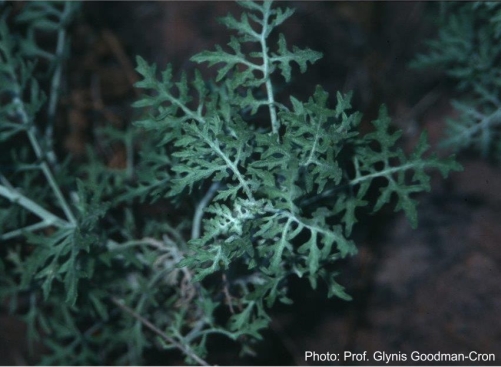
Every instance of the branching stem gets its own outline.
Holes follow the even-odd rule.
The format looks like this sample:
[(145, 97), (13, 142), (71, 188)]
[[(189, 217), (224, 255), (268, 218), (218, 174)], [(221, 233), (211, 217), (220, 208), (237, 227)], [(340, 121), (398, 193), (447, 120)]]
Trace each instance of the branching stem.
[[(76, 220), (54, 177), (46, 160), (45, 161), (46, 156), (41, 147), (38, 139), (36, 127), (32, 124), (30, 124), (30, 120), (26, 112), (26, 109), (23, 102), (20, 98), (20, 94), (15, 97), (14, 101), (19, 107), (18, 111), (21, 117), (21, 121), (24, 126), (26, 126), (26, 130), (29, 140), (37, 158), (39, 161), (39, 165), (51, 188), (59, 202), (67, 218), (72, 225), (76, 225)], [(44, 216), (43, 218), (48, 218)]]
[(267, 95), (268, 105), (270, 116), (272, 129), (272, 133), (277, 135), (278, 140), (279, 122), (277, 118), (277, 114), (275, 104), (273, 89), (270, 76), (270, 59), (268, 55), (268, 51), (266, 43), (266, 39), (268, 32), (268, 21), (270, 10), (268, 5), (264, 14), (263, 25), (260, 36), (260, 42), (263, 58), (263, 62), (262, 71), (264, 75), (265, 82)]
[[(3, 185), (0, 185), (0, 195), (12, 202), (20, 205), (43, 220), (39, 225), (42, 226), (41, 228), (51, 225), (55, 225), (59, 227), (65, 227), (71, 224), (53, 214), (45, 209), (35, 202), (23, 195), (17, 191), (7, 187)], [(4, 239), (4, 235), (5, 236), (9, 235), (9, 238), (14, 236), (13, 232), (9, 232), (8, 234), (1, 235), (0, 238)], [(32, 226), (17, 230), (20, 235), (20, 231), (27, 230)], [(31, 230), (35, 230), (32, 227)]]
[(114, 297), (110, 300), (118, 307), (125, 312), (130, 315), (156, 334), (162, 338), (168, 343), (172, 345), (197, 362), (199, 365), (208, 366), (209, 364), (204, 360), (196, 354), (193, 351), (190, 347), (182, 344), (178, 342), (174, 339), (166, 334), (161, 330), (159, 329), (148, 320), (142, 316), (138, 314), (133, 310), (124, 304)]
[(47, 152), (47, 158), (53, 167), (56, 163), (56, 157), (52, 147), (54, 125), (57, 103), (59, 96), (59, 92), (62, 70), (62, 61), (66, 40), (66, 29), (65, 27), (67, 18), (70, 16), (73, 4), (69, 2), (64, 2), (64, 9), (61, 18), (62, 25), (58, 30), (56, 51), (55, 56), (55, 61), (56, 67), (52, 78), (48, 108), (48, 116), (47, 127), (45, 133), (45, 137), (49, 148)]

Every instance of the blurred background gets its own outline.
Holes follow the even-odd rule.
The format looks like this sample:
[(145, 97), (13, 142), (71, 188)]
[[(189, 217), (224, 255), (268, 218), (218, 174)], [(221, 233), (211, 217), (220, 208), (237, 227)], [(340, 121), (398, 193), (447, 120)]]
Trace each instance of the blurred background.
[[(272, 314), (274, 321), (263, 342), (256, 345), (256, 356), (239, 359), (236, 347), (225, 339), (213, 339), (209, 361), (214, 364), (273, 365), (306, 365), (304, 351), (341, 353), (345, 350), (356, 352), (410, 353), (417, 350), (423, 353), (495, 353), (499, 365), (501, 358), (501, 169), (490, 165), (473, 153), (465, 152), (458, 156), (465, 171), (453, 173), (446, 181), (434, 176), (432, 192), (419, 195), (419, 227), (414, 231), (401, 213), (394, 213), (391, 206), (374, 216), (361, 216), (354, 235), (360, 253), (342, 264), (340, 281), (353, 297), (353, 301), (328, 300), (323, 289), (312, 291), (306, 281), (293, 280), (289, 289), (295, 305), (274, 307)], [(437, 33), (434, 20), (439, 4), (434, 2), (283, 2), (279, 5), (295, 8), (296, 12), (281, 28), (289, 44), (322, 52), (324, 57), (304, 74), (298, 72), (290, 85), (278, 86), (285, 97), (292, 94), (301, 100), (307, 99), (319, 83), (330, 93), (333, 104), (336, 91), (353, 91), (353, 108), (364, 113), (361, 129), (368, 132), (381, 104), (387, 105), (395, 127), (403, 131), (403, 149), (410, 152), (423, 129), (427, 130), (431, 144), (435, 149), (443, 137), (446, 119), (456, 114), (450, 103), (455, 96), (454, 84), (439, 70), (413, 70), (407, 65), (417, 54), (426, 50), (423, 42)], [(108, 124), (121, 128), (132, 123), (135, 114), (130, 105), (136, 97), (135, 55), (140, 55), (148, 61), (157, 63), (161, 71), (170, 62), (175, 73), (192, 72), (197, 65), (188, 60), (193, 54), (229, 41), (229, 33), (215, 19), (230, 12), (237, 16), (242, 10), (233, 2), (194, 1), (174, 2), (84, 2), (82, 14), (73, 25), (71, 53), (66, 68), (66, 93), (61, 102), (58, 126), (58, 152), (84, 160), (88, 143), (105, 156), (109, 168), (125, 168), (126, 155), (123, 146), (100, 146), (93, 131)], [(23, 364), (37, 362), (27, 358), (23, 325), (8, 315), (0, 315), (0, 364)], [(182, 364), (180, 356), (152, 351), (151, 364)], [(203, 69), (204, 76), (214, 76), (214, 70)], [(439, 150), (438, 155), (447, 156), (450, 152)]]

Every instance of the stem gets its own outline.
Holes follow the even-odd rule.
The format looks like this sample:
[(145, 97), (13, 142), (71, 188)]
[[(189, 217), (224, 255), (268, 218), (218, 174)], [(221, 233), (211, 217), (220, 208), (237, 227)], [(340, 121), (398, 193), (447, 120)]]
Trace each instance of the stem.
[(21, 194), (15, 190), (6, 187), (0, 184), (0, 195), (6, 198), (12, 202), (16, 203), (22, 206), (28, 210), (32, 213), (43, 219), (43, 222), (49, 225), (55, 225), (59, 227), (64, 227), (70, 224), (64, 220), (56, 216), (39, 205), (30, 199)]
[(195, 325), (191, 330), (185, 337), (185, 340), (190, 341), (200, 336), (203, 332), (202, 328), (206, 325), (206, 321), (202, 319), (202, 320), (197, 321)]
[(126, 162), (127, 166), (126, 171), (126, 177), (130, 180), (132, 180), (134, 175), (134, 145), (133, 136), (132, 134), (128, 134), (127, 133), (125, 145), (126, 143), (126, 156), (127, 154)]
[(423, 165), (423, 163), (417, 163), (411, 162), (401, 166), (387, 168), (381, 171), (375, 172), (370, 174), (362, 175), (359, 174), (357, 160), (355, 163), (357, 173), (355, 178), (347, 183), (327, 190), (318, 195), (316, 195), (310, 198), (302, 200), (300, 204), (301, 207), (310, 205), (318, 201), (329, 197), (338, 191), (359, 184), (364, 181), (373, 179), (379, 177), (388, 177), (398, 172), (403, 171)]
[[(475, 117), (481, 121), (463, 130), (460, 134), (455, 134), (457, 135), (449, 139), (445, 142), (453, 142), (451, 141), (459, 142), (464, 139), (467, 140), (473, 139), (473, 136), (480, 131), (481, 139), (485, 138), (488, 131), (501, 123), (501, 108), (490, 115), (486, 116), (480, 113), (475, 113)], [(488, 147), (488, 141), (482, 141), (484, 147)], [(485, 155), (485, 151), (481, 153)]]
[[(35, 126), (28, 115), (25, 104), (22, 100), (22, 91), (16, 74), (14, 68), (9, 69), (12, 78), (16, 83), (12, 103), (17, 106), (16, 110), (20, 117), (21, 123), (25, 128), (32, 147), (39, 162), (40, 167), (67, 218), (72, 225), (76, 225), (76, 220), (68, 204), (55, 180), (53, 175), (46, 160), (55, 161), (52, 150), (48, 153), (43, 151), (37, 137), (37, 130)], [(57, 90), (60, 82), (61, 72), (59, 65), (53, 78), (51, 88), (51, 94), (49, 108), (49, 119), (55, 114), (56, 103), (58, 94)], [(23, 202), (26, 208), (43, 218), (50, 218), (49, 220), (56, 218), (60, 221), (60, 219), (56, 217), (22, 195), (16, 194), (15, 197)], [(58, 36), (57, 53), (61, 53), (64, 46), (64, 30), (60, 30)], [(62, 20), (64, 21), (69, 12), (72, 5), (68, 2), (66, 2)], [(7, 197), (12, 196), (4, 186), (3, 195)], [(47, 134), (49, 134), (48, 139), (52, 139), (51, 134), (50, 120)], [(49, 149), (51, 144), (49, 140)]]
[(46, 161), (43, 160), (43, 153), (38, 141), (36, 137), (36, 131), (33, 125), (33, 127), (27, 129), (28, 136), (34, 150), (36, 154), (38, 159), (42, 160), (40, 163), (41, 169), (58, 200), (67, 218), (72, 224), (76, 225), (76, 220), (71, 210), (58, 185), (55, 180), (51, 171)]
[(33, 232), (50, 226), (54, 223), (45, 220), (16, 230), (14, 230), (4, 234), (0, 235), (0, 239), (3, 240), (7, 240), (18, 236), (23, 234), (25, 232)]
[(386, 177), (390, 176), (395, 173), (401, 171), (405, 171), (405, 170), (421, 166), (424, 164), (422, 163), (418, 163), (410, 162), (412, 163), (407, 163), (403, 165), (395, 167), (390, 167), (380, 171), (365, 175), (360, 175), (358, 170), (355, 178), (348, 183), (349, 186), (353, 186), (367, 180), (371, 180), (377, 177), (382, 177), (380, 176)]
[[(62, 68), (61, 61), (63, 56), (66, 39), (66, 30), (63, 26), (59, 27), (55, 57), (56, 66), (51, 84), (50, 95), (48, 109), (48, 118), (47, 127), (45, 132), (45, 136), (49, 150), (47, 153), (47, 157), (50, 163), (54, 166), (56, 163), (56, 157), (52, 147), (55, 115), (59, 93), (59, 89), (61, 80)], [(64, 24), (67, 18), (71, 13), (71, 6), (70, 2), (65, 2), (64, 9), (61, 19), (61, 23)]]
[(204, 360), (194, 353), (190, 347), (183, 345), (172, 338), (159, 329), (148, 320), (137, 313), (114, 297), (112, 297), (111, 300), (114, 304), (140, 322), (149, 329), (162, 338), (167, 342), (171, 344), (180, 350), (185, 354), (190, 357), (194, 360), (200, 365), (208, 366), (209, 364)]
[(260, 36), (260, 41), (263, 58), (263, 62), (262, 71), (264, 75), (265, 82), (268, 100), (268, 105), (270, 116), (272, 129), (272, 133), (278, 135), (279, 129), (279, 124), (276, 111), (273, 90), (273, 88), (270, 77), (270, 70), (269, 59), (267, 51), (266, 40), (266, 36), (268, 28), (269, 7), (264, 14), (263, 25), (262, 30)]
[(251, 190), (249, 186), (236, 165), (238, 157), (235, 163), (230, 160), (220, 148), (218, 143), (216, 144), (211, 140), (207, 138), (202, 135), (202, 137), (211, 148), (224, 160), (227, 165), (235, 175), (240, 183), (243, 189), (247, 196), (250, 200), (255, 201)]
[(29, 126), (29, 119), (23, 103), (18, 94), (13, 101), (20, 106), (18, 113), (19, 112), (21, 116), (22, 122), (27, 128), (26, 131), (33, 149), (40, 163), (40, 167), (60, 204), (68, 220), (74, 225), (76, 224), (76, 220), (66, 200), (62, 194), (45, 159), (45, 156), (37, 138), (37, 131), (35, 125)]
[(313, 158), (315, 151), (317, 147), (321, 124), (319, 119), (317, 126), (317, 129), (315, 135), (315, 139), (311, 150), (307, 160), (304, 164), (303, 166), (307, 167), (313, 160)]
[(204, 210), (211, 200), (220, 186), (220, 182), (214, 182), (209, 189), (205, 195), (199, 203), (196, 209), (193, 221), (191, 236), (192, 240), (200, 237), (201, 224)]
[[(205, 122), (204, 118), (199, 113), (195, 113), (191, 110), (182, 102), (171, 94), (166, 86), (162, 84), (159, 84), (160, 91), (170, 103), (177, 106), (187, 115), (201, 124), (204, 124)], [(156, 117), (157, 120), (161, 120), (168, 116), (168, 114), (167, 114)]]

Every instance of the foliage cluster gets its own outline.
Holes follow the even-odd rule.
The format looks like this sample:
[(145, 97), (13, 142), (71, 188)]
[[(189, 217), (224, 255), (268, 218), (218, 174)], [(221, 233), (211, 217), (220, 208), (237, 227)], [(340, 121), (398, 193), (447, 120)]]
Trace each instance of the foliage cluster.
[(501, 91), (501, 70), (499, 66), (501, 55), (501, 4), (494, 2), (443, 2), (437, 22), (439, 32), (436, 38), (427, 42), (428, 51), (416, 57), (412, 65), (419, 68), (439, 67), (457, 84), (458, 98), (453, 103), (460, 117), (448, 120), (448, 139), (444, 142), (446, 146), (451, 146), (457, 150), (471, 148), (481, 153), (484, 158), (501, 163), (501, 103), (499, 98)]
[[(370, 133), (363, 135), (358, 131), (361, 114), (351, 111), (350, 96), (337, 93), (334, 101), (319, 85), (306, 102), (289, 95), (286, 103), (278, 103), (274, 83), (291, 81), (292, 72), (303, 72), (323, 55), (318, 52), (287, 45), (286, 38), (274, 30), (293, 14), (293, 10), (272, 7), (271, 2), (240, 2), (245, 11), (239, 19), (229, 15), (220, 21), (235, 34), (227, 45), (193, 56), (192, 61), (217, 67), (216, 80), (204, 80), (200, 72), (174, 80), (171, 66), (161, 73), (138, 56), (136, 68), (142, 79), (135, 85), (145, 92), (134, 105), (141, 115), (134, 127), (121, 131), (108, 129), (109, 140), (122, 140), (129, 154), (127, 170), (110, 170), (93, 154), (84, 166), (75, 167), (57, 157), (53, 148), (52, 129), (61, 80), (62, 62), (67, 51), (66, 30), (77, 8), (73, 2), (59, 3), (28, 2), (15, 21), (24, 23), (25, 36), (8, 28), (7, 13), (3, 14), (0, 29), (0, 136), (3, 156), (0, 174), (0, 240), (2, 244), (0, 263), (0, 295), (9, 307), (27, 321), (31, 339), (40, 340), (52, 351), (41, 360), (45, 364), (141, 364), (149, 347), (181, 350), (189, 363), (205, 364), (207, 340), (213, 334), (221, 334), (241, 343), (247, 353), (269, 323), (268, 309), (277, 302), (290, 303), (286, 286), (291, 276), (306, 277), (314, 289), (320, 281), (327, 285), (328, 295), (349, 299), (342, 286), (336, 282), (335, 261), (357, 252), (351, 236), (361, 207), (377, 213), (385, 204), (395, 205), (395, 210), (403, 210), (414, 226), (418, 223), (414, 194), (431, 189), (427, 169), (437, 169), (444, 175), (458, 167), (452, 157), (442, 160), (429, 153), (425, 132), (411, 155), (398, 148), (400, 133), (392, 130), (387, 110), (382, 107)], [(57, 38), (55, 53), (41, 49), (34, 35), (42, 31)], [(168, 205), (166, 210), (146, 218), (137, 208), (141, 202)], [(369, 200), (370, 189), (379, 193), (376, 201)], [(42, 89), (47, 85), (48, 102)]]

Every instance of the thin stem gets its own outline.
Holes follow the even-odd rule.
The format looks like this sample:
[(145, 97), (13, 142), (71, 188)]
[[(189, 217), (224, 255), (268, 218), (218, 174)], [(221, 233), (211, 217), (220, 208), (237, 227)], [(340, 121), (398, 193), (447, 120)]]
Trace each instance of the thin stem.
[(322, 193), (301, 201), (300, 206), (302, 207), (310, 205), (318, 201), (329, 197), (335, 193), (345, 188), (352, 187), (365, 181), (374, 179), (378, 177), (387, 177), (388, 179), (395, 173), (418, 167), (424, 165), (424, 163), (419, 163), (411, 162), (401, 166), (387, 168), (381, 171), (376, 172), (364, 175), (360, 175), (358, 166), (358, 162), (356, 159), (354, 162), (356, 169), (356, 177), (345, 184), (323, 191)]
[(46, 228), (52, 225), (53, 223), (44, 220), (44, 221), (15, 230), (9, 232), (4, 234), (0, 235), (0, 239), (3, 240), (7, 240), (18, 236), (23, 234), (25, 232), (34, 232), (40, 229)]
[[(499, 109), (490, 115), (486, 116), (482, 114), (477, 111), (469, 112), (471, 114), (475, 117), (481, 121), (465, 129), (463, 129), (461, 133), (457, 134), (452, 138), (449, 139), (445, 142), (459, 142), (464, 139), (471, 139), (474, 135), (480, 131), (481, 135), (485, 136), (484, 134), (493, 128), (501, 123), (501, 109)], [(485, 148), (488, 144), (484, 144)]]
[[(35, 126), (28, 115), (25, 104), (22, 100), (22, 91), (15, 72), (11, 67), (10, 73), (12, 78), (16, 81), (16, 85), (14, 93), (13, 104), (17, 106), (16, 111), (19, 115), (21, 120), (21, 124), (25, 127), (29, 139), (36, 156), (39, 161), (39, 165), (67, 218), (72, 225), (76, 225), (76, 220), (66, 200), (62, 194), (47, 163), (46, 159), (55, 159), (43, 151), (37, 137), (37, 130)], [(57, 95), (55, 93), (60, 82), (60, 75), (57, 77), (57, 69), (56, 74), (52, 82), (51, 99), (52, 107), (49, 105), (49, 113), (55, 113), (50, 111), (50, 108), (55, 109), (55, 102)], [(59, 51), (64, 45), (64, 37), (60, 36), (58, 40), (58, 46)], [(71, 5), (68, 1), (65, 5), (64, 15), (66, 15)], [(35, 206), (31, 205), (35, 210), (37, 210)], [(44, 214), (45, 216), (48, 212), (46, 210)], [(24, 203), (32, 202), (29, 200)], [(43, 212), (38, 210), (39, 214)], [(59, 41), (62, 37), (61, 43)]]
[(194, 339), (198, 337), (200, 337), (201, 333), (203, 333), (203, 328), (206, 324), (206, 321), (202, 319), (203, 320), (198, 320), (195, 325), (185, 337), (184, 339), (188, 341), (192, 341)]
[[(167, 86), (163, 84), (158, 84), (159, 89), (161, 94), (165, 96), (165, 97), (171, 104), (175, 105), (181, 109), (184, 113), (201, 124), (204, 124), (205, 122), (204, 118), (202, 117), (200, 113), (195, 113), (191, 110), (182, 102), (177, 98), (172, 95)], [(155, 119), (161, 120), (168, 116), (167, 114), (159, 116)]]
[(216, 144), (211, 140), (207, 138), (202, 135), (202, 137), (207, 143), (225, 162), (237, 178), (241, 185), (244, 191), (249, 199), (255, 201), (251, 190), (249, 186), (236, 165), (237, 161), (235, 163), (230, 160), (224, 152), (220, 149), (219, 144)]
[(111, 300), (114, 304), (122, 310), (130, 315), (140, 322), (149, 329), (162, 338), (167, 342), (171, 344), (193, 359), (200, 365), (208, 366), (209, 364), (204, 360), (194, 353), (189, 346), (183, 345), (172, 338), (159, 329), (148, 320), (137, 313), (114, 297), (112, 297)]
[(318, 118), (317, 131), (316, 129), (315, 137), (312, 148), (310, 151), (310, 153), (306, 162), (303, 166), (307, 167), (309, 164), (313, 162), (313, 157), (317, 147), (320, 131), (321, 124), (321, 120), (319, 119)]
[(192, 228), (191, 237), (193, 239), (199, 238), (201, 229), (201, 223), (203, 216), (204, 210), (214, 196), (216, 192), (220, 186), (220, 182), (214, 182), (209, 189), (197, 206), (193, 220), (193, 224)]
[(10, 189), (0, 184), (0, 195), (6, 198), (12, 202), (16, 203), (22, 206), (28, 210), (32, 213), (43, 219), (45, 223), (53, 224), (59, 227), (65, 227), (71, 224), (56, 216), (42, 207), (38, 204), (18, 192), (18, 191)]
[(268, 33), (268, 28), (269, 8), (267, 8), (264, 15), (263, 24), (262, 30), (260, 36), (260, 41), (263, 58), (263, 62), (262, 71), (264, 75), (265, 82), (268, 100), (268, 105), (270, 116), (272, 129), (272, 133), (278, 135), (279, 129), (279, 123), (277, 118), (277, 114), (276, 110), (274, 97), (273, 88), (270, 77), (270, 69), (268, 53), (266, 42), (266, 37)]
[(419, 163), (411, 162), (412, 163), (407, 163), (403, 165), (395, 167), (389, 167), (383, 170), (369, 174), (365, 175), (360, 175), (357, 169), (357, 174), (355, 178), (348, 183), (349, 186), (353, 186), (367, 180), (371, 180), (377, 177), (388, 177), (392, 175), (397, 172), (404, 171), (409, 169), (418, 167), (424, 165), (420, 161)]
[(68, 204), (55, 180), (51, 171), (46, 161), (44, 160), (45, 156), (37, 138), (37, 131), (34, 125), (29, 126), (29, 119), (25, 109), (24, 104), (18, 95), (13, 101), (19, 106), (19, 112), (21, 116), (23, 125), (27, 126), (26, 131), (33, 149), (37, 157), (40, 161), (40, 167), (59, 202), (68, 220), (74, 225), (76, 224), (76, 220)]
[[(53, 167), (56, 163), (56, 157), (52, 147), (54, 124), (57, 103), (59, 96), (59, 90), (62, 72), (62, 63), (61, 61), (63, 56), (66, 39), (66, 30), (64, 26), (59, 27), (55, 57), (56, 67), (52, 78), (48, 108), (48, 124), (45, 132), (45, 136), (49, 149), (46, 156)], [(69, 2), (65, 2), (64, 9), (61, 19), (61, 23), (64, 24), (67, 18), (71, 13), (72, 4)]]
[(134, 141), (133, 134), (127, 134), (126, 137), (126, 156), (127, 154), (126, 163), (127, 166), (126, 171), (126, 177), (131, 181), (134, 175)]
[[(71, 210), (58, 185), (55, 180), (53, 175), (46, 161), (42, 160), (40, 164), (41, 169), (58, 200), (67, 218), (72, 224), (76, 225), (76, 220)], [(35, 135), (35, 130), (34, 127), (27, 129), (28, 136), (36, 154), (39, 159), (43, 159), (43, 155), (42, 150), (37, 139)]]

